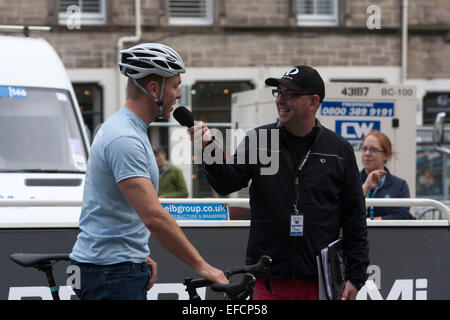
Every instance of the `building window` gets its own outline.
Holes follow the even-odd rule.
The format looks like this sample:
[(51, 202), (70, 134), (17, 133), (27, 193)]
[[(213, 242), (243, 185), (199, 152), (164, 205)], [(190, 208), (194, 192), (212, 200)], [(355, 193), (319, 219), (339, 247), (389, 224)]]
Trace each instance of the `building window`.
[(213, 0), (169, 0), (169, 23), (173, 25), (211, 25), (213, 22)]
[(59, 18), (59, 24), (73, 25), (78, 23), (81, 25), (85, 25), (106, 24), (106, 0), (59, 0), (58, 6)]
[(73, 86), (77, 99), (82, 116), (85, 124), (89, 130), (91, 141), (97, 128), (103, 121), (103, 94), (102, 87), (95, 83), (74, 83)]
[(298, 25), (305, 26), (332, 26), (338, 24), (338, 0), (297, 0), (297, 17)]
[(439, 200), (448, 199), (443, 197), (448, 195), (448, 190), (445, 190), (445, 176), (444, 174), (446, 170), (444, 168), (446, 157), (438, 151), (434, 151), (432, 146), (418, 143), (416, 153), (416, 197), (430, 198)]
[[(427, 92), (423, 99), (423, 124), (426, 125), (433, 124), (436, 118), (436, 115), (441, 112), (449, 112), (450, 108), (450, 91), (446, 92)], [(448, 116), (444, 119), (446, 124), (450, 123)]]

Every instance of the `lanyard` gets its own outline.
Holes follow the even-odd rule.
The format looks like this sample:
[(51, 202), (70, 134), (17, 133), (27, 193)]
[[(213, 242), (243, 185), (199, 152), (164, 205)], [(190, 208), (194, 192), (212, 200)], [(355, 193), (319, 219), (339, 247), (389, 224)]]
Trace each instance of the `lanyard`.
[(293, 205), (295, 214), (303, 215), (302, 214), (304, 213), (299, 212), (298, 208), (299, 196), (299, 190), (300, 192), (299, 183), (299, 178), (300, 174), (308, 159), (311, 152), (311, 150), (308, 150), (308, 151), (302, 162), (300, 164), (298, 168), (295, 180), (296, 197), (296, 201)]
[[(383, 184), (385, 180), (386, 176), (386, 174), (380, 181), (376, 188), (371, 191), (368, 192), (368, 198), (374, 198), (377, 191)], [(370, 219), (373, 219), (374, 215), (374, 208), (375, 207), (371, 206), (369, 208), (369, 215)]]

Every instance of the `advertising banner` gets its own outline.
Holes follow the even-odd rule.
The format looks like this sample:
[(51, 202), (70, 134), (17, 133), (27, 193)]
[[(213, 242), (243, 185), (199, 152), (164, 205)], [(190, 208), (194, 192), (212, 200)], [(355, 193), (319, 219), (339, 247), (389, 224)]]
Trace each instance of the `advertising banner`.
[[(367, 270), (368, 280), (356, 298), (362, 300), (450, 300), (450, 293), (448, 286), (450, 279), (450, 243), (448, 224), (442, 223), (438, 226), (403, 226), (399, 222), (397, 226), (368, 226), (370, 264)], [(24, 268), (12, 262), (9, 257), (12, 253), (19, 252), (44, 253), (61, 253), (70, 252), (78, 234), (78, 228), (70, 229), (0, 229), (0, 262), (2, 269), (0, 276), (0, 300), (8, 300), (52, 299), (44, 274), (32, 268)], [(224, 269), (245, 264), (245, 255), (249, 229), (247, 225), (237, 226), (206, 227), (192, 226), (182, 227), (185, 234), (209, 264)], [(189, 297), (183, 282), (185, 278), (199, 278), (192, 269), (169, 253), (154, 238), (150, 238), (149, 246), (151, 251), (151, 256), (158, 264), (158, 281), (146, 296), (150, 300), (185, 300)], [(71, 282), (76, 276), (66, 260), (58, 263), (54, 266), (56, 282), (62, 299), (77, 299), (71, 288)], [(223, 299), (222, 295), (217, 295), (208, 288), (199, 288), (198, 293), (202, 299), (214, 300)]]
[(193, 204), (181, 203), (163, 203), (162, 206), (177, 220), (228, 220), (229, 216), (228, 211), (228, 207), (223, 204), (205, 204), (197, 203)]

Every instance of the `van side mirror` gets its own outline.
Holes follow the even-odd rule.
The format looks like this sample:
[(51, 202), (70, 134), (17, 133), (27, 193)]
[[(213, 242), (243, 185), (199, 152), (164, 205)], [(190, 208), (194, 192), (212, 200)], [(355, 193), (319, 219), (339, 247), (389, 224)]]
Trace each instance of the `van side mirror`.
[(450, 156), (450, 149), (445, 147), (441, 147), (441, 145), (444, 141), (444, 137), (445, 127), (444, 129), (445, 124), (444, 122), (446, 114), (445, 112), (439, 112), (436, 117), (432, 134), (432, 138), (434, 147), (434, 150), (436, 150), (448, 156)]
[(434, 123), (434, 127), (432, 132), (432, 136), (433, 144), (436, 145), (440, 146), (444, 141), (444, 130), (445, 122), (444, 124), (446, 114), (445, 112), (441, 112), (436, 115), (436, 118)]

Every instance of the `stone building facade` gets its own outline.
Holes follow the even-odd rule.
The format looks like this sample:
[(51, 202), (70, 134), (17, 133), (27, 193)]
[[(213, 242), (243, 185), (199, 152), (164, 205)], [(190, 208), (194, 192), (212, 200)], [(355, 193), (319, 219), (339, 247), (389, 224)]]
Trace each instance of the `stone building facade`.
[[(286, 66), (300, 62), (317, 66), (400, 66), (401, 50), (402, 0), (339, 0), (339, 20), (338, 25), (326, 27), (302, 27), (297, 24), (295, 0), (213, 0), (214, 15), (212, 24), (204, 26), (170, 25), (168, 0), (142, 0), (143, 35), (141, 41), (160, 41), (176, 48), (181, 52), (188, 67)], [(67, 68), (115, 68), (116, 46), (119, 37), (133, 33), (135, 21), (134, 10), (135, 0), (105, 1), (105, 23), (98, 25), (81, 25), (81, 29), (71, 30), (58, 22), (58, 0), (36, 0), (31, 2), (24, 0), (0, 0), (0, 23), (6, 25), (47, 25), (52, 27), (52, 32), (32, 35), (45, 37), (59, 52)], [(408, 79), (440, 79), (449, 77), (450, 60), (446, 58), (450, 55), (450, 2), (443, 0), (409, 0), (408, 15)], [(367, 21), (370, 15), (366, 9), (371, 5), (379, 5), (381, 16), (381, 29), (368, 30)]]

